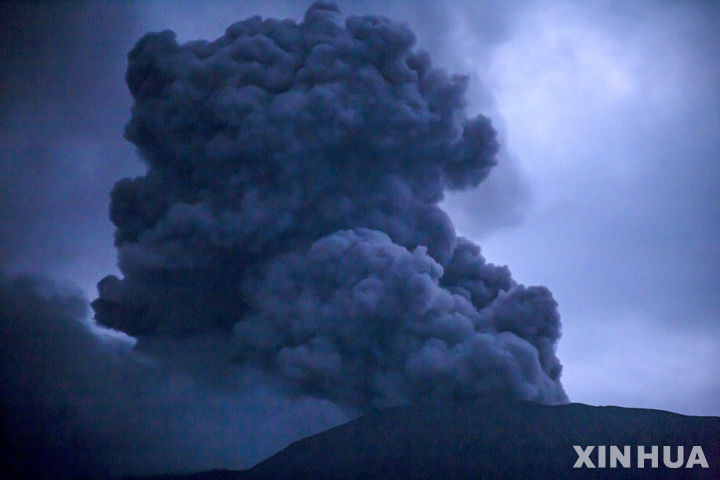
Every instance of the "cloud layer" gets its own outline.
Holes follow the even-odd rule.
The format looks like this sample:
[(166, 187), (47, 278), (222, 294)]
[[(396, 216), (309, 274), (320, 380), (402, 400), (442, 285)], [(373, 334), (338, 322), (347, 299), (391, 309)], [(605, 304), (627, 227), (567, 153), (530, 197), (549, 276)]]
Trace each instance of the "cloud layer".
[(46, 280), (34, 277), (0, 278), (0, 333), (4, 341), (0, 354), (0, 473), (4, 478), (33, 479), (115, 478), (122, 475), (209, 469), (247, 467), (275, 452), (292, 440), (313, 434), (347, 420), (347, 414), (328, 401), (304, 396), (289, 396), (261, 374), (249, 370), (232, 376), (231, 388), (213, 388), (135, 351), (127, 339), (96, 334), (86, 320), (87, 301), (76, 293)]

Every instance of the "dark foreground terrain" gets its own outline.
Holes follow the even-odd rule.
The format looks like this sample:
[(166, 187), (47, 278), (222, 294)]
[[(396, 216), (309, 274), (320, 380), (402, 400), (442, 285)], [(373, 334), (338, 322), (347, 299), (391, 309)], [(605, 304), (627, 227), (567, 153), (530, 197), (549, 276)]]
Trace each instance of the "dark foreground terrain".
[[(152, 480), (171, 479), (179, 480), (234, 479), (482, 479), (667, 478), (720, 479), (720, 417), (694, 417), (656, 410), (613, 407), (596, 407), (580, 404), (549, 406), (526, 402), (483, 400), (459, 404), (422, 404), (410, 407), (375, 410), (353, 421), (299, 441), (246, 471), (217, 471), (185, 475), (145, 477)], [(610, 445), (631, 447), (631, 468), (609, 468), (609, 449)], [(572, 468), (578, 457), (572, 445), (596, 446), (589, 457), (595, 468)], [(658, 468), (652, 468), (651, 459), (645, 460), (643, 469), (638, 469), (637, 445), (644, 445), (647, 452), (653, 444), (658, 446)], [(684, 446), (683, 467), (672, 469), (663, 465), (663, 446), (672, 446), (672, 462), (677, 460), (678, 446)], [(692, 446), (701, 446), (709, 468), (703, 468), (698, 464), (686, 469)], [(599, 468), (598, 445), (606, 445), (606, 468)]]

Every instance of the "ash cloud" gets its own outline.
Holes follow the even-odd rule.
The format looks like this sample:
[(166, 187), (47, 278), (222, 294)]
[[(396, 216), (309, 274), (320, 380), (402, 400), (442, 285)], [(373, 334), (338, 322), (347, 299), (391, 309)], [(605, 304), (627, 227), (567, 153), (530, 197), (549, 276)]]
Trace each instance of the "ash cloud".
[[(77, 294), (43, 279), (32, 277), (0, 278), (0, 332), (3, 338), (3, 347), (0, 352), (0, 421), (2, 428), (2, 458), (0, 470), (6, 478), (73, 478), (78, 475), (101, 472), (103, 463), (112, 463), (113, 454), (100, 446), (106, 443), (127, 449), (130, 443), (120, 446), (114, 432), (120, 432), (118, 420), (103, 412), (103, 406), (117, 413), (125, 408), (134, 395), (128, 391), (141, 392), (151, 384), (154, 390), (157, 384), (152, 381), (153, 371), (148, 365), (144, 368), (131, 351), (130, 345), (120, 341), (99, 341), (82, 319), (86, 316), (87, 302)], [(154, 433), (151, 428), (144, 431), (133, 428), (132, 421), (137, 416), (126, 416), (127, 428), (139, 433), (133, 443), (141, 449), (150, 447), (149, 436)]]
[(217, 341), (212, 363), (259, 369), (297, 393), (325, 398), (349, 408), (403, 404), (428, 396), (460, 398), (499, 393), (552, 404), (568, 400), (559, 381), (561, 367), (554, 350), (561, 331), (556, 305), (547, 288), (518, 286), (506, 268), (486, 263), (476, 245), (456, 235), (448, 215), (437, 206), (446, 190), (476, 187), (495, 165), (498, 146), (490, 121), (483, 116), (465, 117), (467, 79), (434, 67), (426, 53), (414, 50), (415, 35), (407, 26), (374, 16), (341, 18), (336, 5), (317, 1), (300, 22), (256, 17), (231, 25), (220, 39), (178, 44), (172, 31), (146, 34), (130, 53), (126, 78), (135, 103), (125, 132), (148, 167), (144, 176), (119, 180), (112, 191), (110, 209), (123, 279), (109, 275), (98, 284), (99, 296), (92, 304), (98, 323), (138, 337), (137, 350), (165, 356), (187, 369), (200, 357), (192, 344)]
[(331, 402), (306, 396), (288, 396), (260, 374), (248, 371), (236, 376), (232, 389), (213, 388), (135, 351), (128, 340), (95, 332), (87, 319), (88, 302), (75, 291), (38, 277), (18, 276), (10, 278), (0, 275), (0, 330), (3, 340), (0, 356), (0, 473), (3, 478), (34, 479), (114, 478), (126, 475), (220, 468), (246, 468), (284, 447), (289, 441), (313, 434), (347, 420), (347, 415)]

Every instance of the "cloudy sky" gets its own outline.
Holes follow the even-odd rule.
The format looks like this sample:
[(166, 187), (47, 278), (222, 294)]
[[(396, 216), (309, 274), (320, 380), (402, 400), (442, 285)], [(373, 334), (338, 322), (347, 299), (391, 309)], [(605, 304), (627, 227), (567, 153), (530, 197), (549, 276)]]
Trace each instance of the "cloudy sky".
[[(517, 283), (548, 286), (559, 306), (563, 333), (556, 352), (563, 365), (562, 383), (571, 402), (665, 409), (693, 415), (720, 415), (720, 188), (720, 30), (720, 5), (716, 2), (532, 2), (438, 2), (340, 1), (343, 15), (378, 13), (408, 24), (417, 37), (417, 46), (429, 52), (435, 65), (468, 76), (468, 114), (482, 113), (491, 119), (500, 139), (499, 164), (477, 188), (447, 194), (442, 204), (459, 233), (478, 243), (487, 261), (509, 267)], [(134, 146), (122, 137), (133, 101), (124, 80), (128, 52), (146, 31), (175, 30), (179, 42), (220, 37), (230, 23), (253, 15), (301, 20), (309, 2), (145, 2), (1, 4), (3, 53), (0, 57), (0, 156), (0, 267), (8, 274), (31, 273), (76, 286), (88, 301), (97, 298), (97, 282), (108, 274), (120, 275), (108, 213), (109, 193), (117, 180), (145, 173)], [(246, 466), (307, 429), (282, 423), (295, 412), (321, 410), (283, 401), (260, 409), (270, 394), (261, 389), (243, 400), (246, 409), (272, 419), (245, 432), (268, 432), (281, 423), (292, 430), (226, 459), (228, 467)], [(204, 464), (212, 466), (228, 432), (200, 454)], [(226, 413), (238, 407), (221, 394), (206, 402)], [(314, 425), (329, 425), (346, 417), (333, 408)], [(192, 396), (200, 393), (175, 379), (170, 386)], [(171, 458), (158, 467), (179, 468), (183, 461)]]

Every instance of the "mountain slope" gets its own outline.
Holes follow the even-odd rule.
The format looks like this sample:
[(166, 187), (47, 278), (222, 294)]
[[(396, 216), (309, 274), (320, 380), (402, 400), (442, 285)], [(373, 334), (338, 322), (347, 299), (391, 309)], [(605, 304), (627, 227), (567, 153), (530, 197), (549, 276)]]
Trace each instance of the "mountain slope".
[[(493, 399), (465, 403), (421, 404), (409, 407), (374, 410), (353, 421), (299, 441), (252, 468), (242, 472), (217, 471), (189, 476), (154, 478), (199, 479), (374, 479), (398, 479), (603, 478), (720, 478), (720, 417), (694, 417), (656, 410), (613, 407), (595, 407), (579, 404), (549, 406), (526, 402)], [(602, 445), (631, 446), (631, 468), (572, 468), (578, 457), (572, 446)], [(637, 469), (637, 445), (658, 446), (659, 468), (651, 468), (651, 461), (646, 459), (644, 469)], [(665, 445), (672, 447), (671, 461), (677, 458), (677, 446), (684, 446), (683, 468), (671, 469), (663, 465), (663, 449)], [(684, 468), (694, 445), (700, 445), (709, 468)], [(598, 465), (597, 447), (589, 456), (593, 464)], [(609, 466), (609, 454), (604, 462)]]

